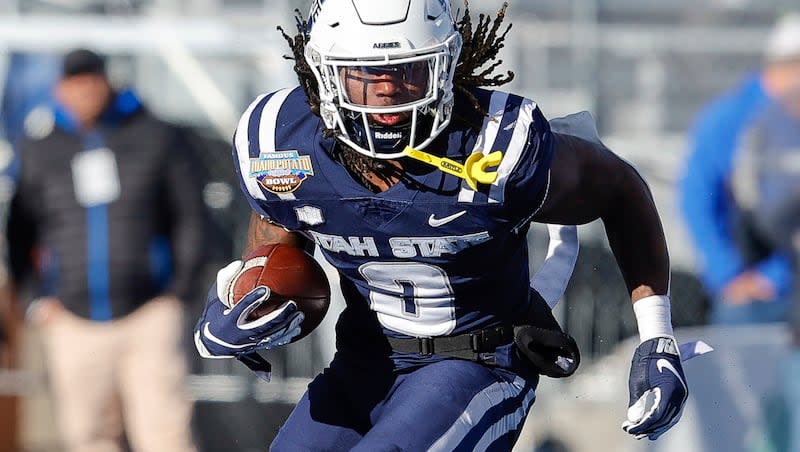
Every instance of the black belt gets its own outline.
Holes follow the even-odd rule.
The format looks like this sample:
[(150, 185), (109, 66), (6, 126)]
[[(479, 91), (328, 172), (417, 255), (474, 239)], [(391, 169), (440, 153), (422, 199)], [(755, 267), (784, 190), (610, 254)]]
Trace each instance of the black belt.
[(494, 364), (494, 352), (497, 347), (514, 342), (514, 329), (510, 326), (499, 326), (501, 327), (490, 328), (471, 333), (447, 337), (425, 338), (413, 338), (403, 339), (387, 337), (391, 348), (396, 351), (408, 353), (417, 353), (424, 356), (429, 356), (434, 354), (478, 361), (489, 364)]

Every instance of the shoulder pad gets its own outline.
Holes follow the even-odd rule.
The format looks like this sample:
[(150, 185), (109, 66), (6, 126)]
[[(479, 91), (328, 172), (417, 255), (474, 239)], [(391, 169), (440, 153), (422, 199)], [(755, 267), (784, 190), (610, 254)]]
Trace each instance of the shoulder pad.
[(564, 117), (556, 118), (549, 120), (550, 127), (553, 132), (574, 136), (599, 145), (603, 145), (596, 127), (596, 123), (591, 113), (584, 111), (576, 113), (571, 114)]

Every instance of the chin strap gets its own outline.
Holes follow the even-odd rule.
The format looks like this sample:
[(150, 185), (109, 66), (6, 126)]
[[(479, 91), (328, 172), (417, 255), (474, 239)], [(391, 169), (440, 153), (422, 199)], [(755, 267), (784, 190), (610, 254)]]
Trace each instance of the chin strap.
[(487, 155), (477, 152), (471, 154), (463, 165), (451, 159), (439, 157), (433, 155), (407, 146), (403, 152), (408, 157), (433, 166), (444, 172), (458, 177), (464, 179), (467, 183), (474, 191), (478, 191), (477, 184), (480, 183), (489, 185), (495, 182), (498, 176), (497, 172), (488, 172), (487, 169), (491, 167), (497, 167), (501, 162), (503, 158), (503, 151), (496, 151)]

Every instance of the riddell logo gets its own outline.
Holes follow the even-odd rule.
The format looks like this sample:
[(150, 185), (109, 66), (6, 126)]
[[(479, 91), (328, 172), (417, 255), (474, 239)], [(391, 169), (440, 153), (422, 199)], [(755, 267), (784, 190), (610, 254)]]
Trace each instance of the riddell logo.
[(373, 48), (378, 49), (396, 49), (401, 47), (401, 43), (399, 42), (385, 42), (383, 43), (375, 43), (373, 47)]
[(376, 139), (385, 140), (390, 140), (399, 139), (403, 138), (403, 134), (400, 132), (381, 132), (377, 131), (376, 133), (375, 131), (375, 137)]

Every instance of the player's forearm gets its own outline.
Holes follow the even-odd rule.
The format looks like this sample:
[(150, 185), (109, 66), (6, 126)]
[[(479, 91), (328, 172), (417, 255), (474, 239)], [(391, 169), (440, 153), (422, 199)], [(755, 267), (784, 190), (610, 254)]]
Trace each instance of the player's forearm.
[(241, 255), (245, 256), (260, 246), (270, 244), (281, 243), (299, 247), (304, 245), (304, 238), (298, 234), (288, 231), (283, 228), (272, 223), (253, 212), (251, 216), (245, 245)]
[(664, 233), (656, 207), (648, 187), (636, 171), (626, 164), (623, 175), (619, 180), (617, 198), (601, 216), (611, 248), (614, 254), (633, 301), (654, 295), (666, 295), (669, 287), (669, 257)]

